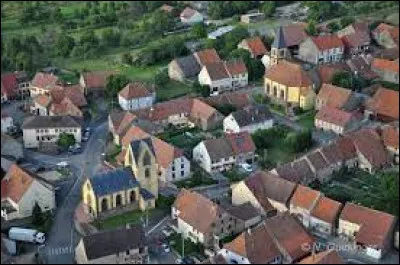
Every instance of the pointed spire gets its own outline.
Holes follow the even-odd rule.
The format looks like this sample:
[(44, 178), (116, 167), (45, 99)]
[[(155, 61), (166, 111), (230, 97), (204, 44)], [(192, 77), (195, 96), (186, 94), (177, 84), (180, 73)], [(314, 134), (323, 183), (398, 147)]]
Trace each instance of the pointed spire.
[(280, 49), (282, 48), (286, 48), (282, 26), (278, 26), (280, 27), (278, 28), (273, 42), (271, 47), (274, 48)]

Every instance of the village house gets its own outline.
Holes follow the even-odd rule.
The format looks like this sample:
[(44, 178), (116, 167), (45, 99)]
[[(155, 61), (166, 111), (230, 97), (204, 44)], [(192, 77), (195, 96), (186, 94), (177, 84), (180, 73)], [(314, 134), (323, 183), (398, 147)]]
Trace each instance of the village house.
[(1, 111), (1, 131), (2, 133), (6, 133), (10, 132), (10, 131), (14, 126), (13, 118), (5, 111)]
[(157, 164), (152, 143), (149, 138), (142, 140), (136, 140), (132, 142), (126, 154), (126, 160), (125, 164), (126, 168), (118, 168), (93, 175), (87, 178), (82, 186), (82, 196), (86, 211), (92, 216), (96, 218), (100, 215), (106, 214), (115, 209), (123, 209), (127, 210), (138, 209), (143, 210), (155, 208), (155, 201), (158, 196), (158, 175)]
[[(339, 149), (337, 144), (332, 143), (321, 147), (317, 149), (327, 163), (328, 167), (324, 170), (330, 175), (331, 175), (335, 172), (336, 172), (342, 168), (345, 162), (342, 153)], [(323, 181), (328, 179), (326, 175), (324, 179), (322, 179)]]
[(261, 59), (268, 51), (260, 37), (254, 37), (250, 38), (244, 39), (237, 45), (238, 49), (244, 49), (248, 51), (249, 51), (251, 58), (254, 58)]
[(155, 104), (150, 108), (135, 111), (134, 113), (137, 117), (165, 127), (171, 124), (177, 126), (197, 126), (203, 130), (209, 130), (215, 128), (221, 124), (224, 116), (215, 109), (202, 101), (194, 98), (181, 98)]
[(378, 58), (374, 58), (371, 63), (371, 69), (380, 76), (381, 79), (385, 81), (397, 84), (399, 84), (399, 59), (394, 60), (394, 61), (383, 59)]
[(296, 264), (345, 264), (343, 258), (339, 255), (337, 251), (333, 249), (329, 249), (324, 251), (323, 251), (316, 254), (311, 254), (310, 256), (303, 259), (299, 262)]
[(324, 182), (330, 177), (332, 173), (332, 169), (323, 155), (321, 151), (317, 149), (308, 154), (304, 156), (305, 160), (309, 163), (309, 165), (317, 180), (323, 183)]
[(204, 18), (203, 15), (196, 10), (193, 9), (189, 7), (186, 7), (180, 14), (180, 19), (182, 23), (187, 24), (192, 24), (199, 23), (203, 22)]
[(133, 82), (135, 83), (130, 83), (125, 86), (118, 94), (118, 100), (120, 107), (124, 110), (136, 110), (144, 108), (147, 108), (152, 106), (156, 99), (155, 87), (149, 87), (144, 84), (140, 82)]
[(346, 60), (346, 64), (347, 64), (353, 74), (360, 76), (369, 81), (372, 81), (379, 78), (380, 76), (375, 72), (371, 69), (371, 63), (373, 59), (373, 57), (369, 54), (363, 55), (365, 54), (360, 55), (350, 59)]
[(318, 200), (318, 201), (314, 208), (311, 210), (309, 227), (312, 233), (314, 233), (320, 236), (326, 237), (335, 236), (336, 234), (337, 221), (339, 217), (340, 212), (342, 209), (343, 205), (339, 202), (333, 200), (324, 196)]
[(296, 188), (296, 184), (281, 178), (268, 172), (261, 171), (257, 171), (245, 180), (238, 183), (232, 187), (232, 205), (241, 205), (245, 203), (250, 203), (259, 210), (262, 216), (272, 216), (279, 212), (285, 212), (289, 210), (289, 202)]
[(1, 103), (6, 102), (12, 99), (19, 98), (24, 99), (29, 96), (29, 79), (27, 73), (25, 72), (16, 71), (11, 73), (5, 73), (1, 75)]
[(286, 25), (282, 26), (282, 30), (284, 41), (284, 43), (286, 47), (292, 56), (296, 57), (299, 51), (299, 46), (308, 36), (305, 29), (306, 29), (307, 25), (306, 23), (300, 22), (295, 22), (297, 23), (293, 23)]
[(299, 46), (299, 51), (298, 58), (302, 60), (316, 65), (341, 61), (343, 59), (344, 49), (344, 45), (342, 41), (338, 36), (333, 34), (329, 35), (323, 35), (315, 37), (310, 37), (303, 41)]
[(269, 110), (266, 106), (249, 106), (242, 109), (236, 111), (232, 113), (224, 119), (223, 124), (223, 128), (225, 133), (232, 133), (247, 132), (251, 134), (260, 129), (267, 129), (272, 128), (274, 123), (272, 115)]
[(266, 70), (284, 60), (291, 58), (291, 55), (285, 43), (284, 35), (282, 27), (280, 26), (277, 30), (276, 34), (275, 34), (273, 43), (272, 43), (270, 52), (264, 55), (261, 60), (264, 65)]
[(52, 73), (49, 74), (41, 72), (38, 72), (31, 81), (29, 89), (30, 91), (30, 96), (33, 98), (39, 95), (47, 94), (48, 95), (52, 89), (57, 89), (57, 85), (61, 84), (60, 83), (58, 76), (57, 76)]
[(375, 119), (379, 121), (386, 122), (396, 121), (399, 120), (399, 92), (381, 87), (380, 86), (371, 99), (367, 100), (365, 108), (365, 117), (371, 119)]
[(31, 113), (35, 115), (44, 116), (65, 116), (67, 115), (79, 117), (83, 118), (85, 109), (88, 105), (85, 97), (79, 84), (74, 86), (56, 86), (47, 94), (39, 95), (33, 99), (33, 102), (30, 108)]
[(210, 95), (212, 96), (220, 94), (226, 91), (236, 90), (236, 89), (247, 86), (248, 82), (248, 72), (246, 67), (243, 61), (231, 61), (227, 62), (220, 62), (208, 64), (203, 67), (199, 74), (198, 78), (200, 85), (206, 85), (210, 87)]
[(252, 164), (254, 161), (256, 147), (249, 133), (245, 132), (240, 133), (235, 133), (227, 134), (221, 138), (213, 139), (208, 139), (201, 142), (193, 149), (193, 159), (206, 171), (210, 173), (224, 171), (231, 169), (235, 166), (244, 163), (248, 163)]
[(200, 66), (200, 70), (201, 69), (206, 65), (220, 62), (222, 61), (217, 52), (214, 48), (210, 48), (212, 49), (206, 49), (197, 51), (193, 53), (193, 55), (197, 61)]
[(312, 250), (312, 246), (315, 244), (315, 240), (296, 218), (292, 215), (287, 212), (281, 213), (276, 216), (269, 218), (265, 219), (265, 226), (269, 234), (272, 238), (283, 257), (282, 262), (284, 264), (290, 264), (295, 263), (299, 261), (305, 257), (311, 254)]
[(218, 241), (226, 236), (232, 235), (234, 228), (234, 220), (230, 214), (217, 204), (197, 192), (182, 189), (178, 195), (174, 203), (171, 208), (171, 215), (173, 220), (176, 220), (177, 231), (185, 238), (190, 240), (195, 243), (199, 243), (207, 247), (213, 247), (218, 245)]
[(207, 34), (207, 38), (210, 39), (216, 40), (226, 34), (232, 31), (235, 27), (236, 26), (227, 25), (229, 26), (223, 26), (218, 28), (214, 31), (211, 32)]
[(207, 104), (215, 108), (218, 108), (226, 106), (232, 106), (236, 109), (241, 109), (251, 105), (251, 97), (248, 93), (236, 91), (237, 92), (229, 92), (215, 96), (211, 97), (202, 98), (198, 98)]
[(178, 181), (190, 177), (191, 169), (191, 165), (189, 161), (184, 154), (183, 150), (176, 147), (156, 137), (152, 136), (135, 125), (131, 125), (131, 126), (123, 137), (121, 142), (122, 150), (120, 154), (116, 157), (117, 163), (124, 166), (126, 159), (126, 153), (132, 141), (137, 140), (145, 139), (150, 137), (153, 146), (156, 159), (158, 166), (158, 173), (159, 179), (162, 183)]
[(336, 33), (338, 37), (342, 40), (345, 46), (345, 53), (348, 55), (358, 55), (363, 53), (368, 52), (371, 41), (370, 32), (368, 23), (364, 22), (355, 22), (340, 30)]
[(263, 223), (256, 227), (243, 232), (231, 242), (224, 245), (222, 249), (218, 252), (227, 262), (227, 264), (280, 264), (283, 258), (271, 235), (268, 232), (265, 224)]
[(355, 117), (351, 113), (338, 109), (327, 106), (325, 106), (320, 109), (316, 115), (314, 124), (317, 129), (321, 129), (325, 131), (332, 131), (335, 133), (340, 135), (348, 131), (352, 126), (353, 121), (354, 123)]
[(380, 45), (388, 49), (388, 48), (392, 48), (400, 46), (399, 45), (399, 27), (398, 27), (383, 23), (379, 24), (377, 28), (376, 28), (372, 31), (372, 35), (375, 41)]
[(320, 110), (323, 106), (326, 106), (337, 109), (342, 109), (350, 99), (352, 92), (351, 90), (330, 84), (323, 83), (316, 97), (315, 104), (315, 108), (316, 110)]
[[(297, 106), (303, 109), (307, 110), (312, 108), (314, 104), (315, 96), (312, 79), (304, 69), (298, 64), (284, 60), (267, 70), (264, 77), (264, 87), (266, 95), (273, 100), (286, 105), (289, 107), (293, 107)], [(290, 75), (286, 74), (290, 72)]]
[(319, 86), (324, 83), (331, 84), (332, 84), (332, 80), (335, 74), (339, 73), (340, 72), (348, 72), (352, 70), (350, 68), (346, 63), (342, 62), (335, 62), (337, 63), (326, 64), (322, 64), (318, 65), (316, 69), (318, 73), (319, 81)]
[(104, 95), (104, 93), (106, 86), (107, 78), (112, 75), (117, 73), (114, 71), (94, 71), (90, 72), (85, 72), (81, 74), (80, 78), (79, 83), (81, 86), (85, 95), (92, 95), (97, 96)]
[(123, 137), (132, 124), (136, 117), (135, 115), (128, 111), (114, 111), (109, 114), (108, 119), (108, 129), (111, 134), (112, 134), (114, 141), (115, 145), (121, 145), (121, 142)]
[(242, 23), (249, 24), (259, 22), (265, 19), (265, 14), (260, 12), (254, 12), (256, 13), (245, 14), (241, 15), (240, 20)]
[(8, 171), (1, 182), (1, 209), (2, 215), (7, 220), (19, 219), (29, 217), (32, 215), (32, 210), (36, 203), (38, 204), (43, 211), (51, 211), (56, 208), (55, 193), (54, 187), (44, 180), (24, 170), (16, 164), (12, 164)]
[(279, 165), (275, 168), (270, 171), (272, 173), (286, 180), (296, 183), (300, 184), (307, 185), (314, 181), (316, 178), (315, 174), (311, 168), (309, 163), (306, 158), (302, 157), (294, 161)]
[(298, 185), (290, 201), (290, 213), (297, 217), (304, 227), (309, 228), (310, 226), (311, 213), (316, 206), (319, 201), (323, 196), (320, 192), (312, 189), (308, 187), (302, 185)]
[(233, 231), (232, 233), (235, 235), (239, 234), (243, 231), (255, 226), (261, 222), (262, 218), (261, 214), (260, 213), (257, 208), (256, 208), (249, 202), (247, 202), (240, 205), (235, 205), (223, 206), (226, 211), (235, 219)]
[(361, 246), (365, 247), (365, 254), (370, 257), (377, 259), (381, 259), (392, 247), (393, 241), (394, 228), (396, 223), (396, 218), (389, 214), (375, 210), (351, 203), (346, 203), (340, 215), (339, 220), (338, 232), (339, 236), (343, 237), (352, 241)]
[(381, 136), (383, 143), (387, 150), (391, 159), (395, 164), (399, 164), (399, 129), (398, 124), (394, 125), (385, 125), (381, 130)]
[(81, 133), (82, 123), (81, 119), (77, 119), (76, 117), (68, 116), (33, 116), (25, 118), (25, 119), (22, 125), (24, 148), (40, 148), (48, 146), (54, 146), (57, 142), (61, 133), (68, 133), (73, 135), (76, 143), (81, 143)]
[(106, 231), (102, 231), (82, 237), (75, 249), (75, 260), (77, 264), (145, 264), (149, 262), (148, 245), (146, 235), (142, 226), (140, 225), (129, 225), (131, 226)]
[(197, 76), (200, 72), (201, 71), (201, 67), (193, 54), (187, 56), (174, 59), (168, 65), (168, 72), (169, 78), (178, 81), (182, 82), (186, 80), (187, 79), (196, 78)]

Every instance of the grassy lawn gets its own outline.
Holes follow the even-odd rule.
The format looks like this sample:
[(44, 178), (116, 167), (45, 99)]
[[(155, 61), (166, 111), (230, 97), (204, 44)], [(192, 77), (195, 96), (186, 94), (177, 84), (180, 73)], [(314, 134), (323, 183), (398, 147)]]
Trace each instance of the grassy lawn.
[[(94, 224), (97, 228), (102, 230), (105, 229), (113, 229), (124, 226), (129, 223), (130, 224), (137, 224), (141, 223), (142, 218), (144, 221), (146, 217), (146, 213), (141, 211), (142, 210), (135, 210), (111, 217), (104, 220), (96, 220)], [(164, 212), (164, 209), (153, 209), (148, 211), (149, 217), (149, 219), (154, 215), (160, 214), (160, 212)]]
[(179, 189), (184, 188), (188, 189), (200, 186), (204, 186), (213, 185), (218, 183), (217, 181), (208, 176), (205, 176), (197, 177), (194, 176), (190, 178), (185, 180), (178, 181), (174, 183)]
[(157, 88), (157, 100), (159, 101), (163, 101), (175, 98), (189, 94), (194, 93), (192, 86), (184, 83), (178, 82), (174, 80), (169, 80), (167, 84), (163, 87), (161, 87)]
[[(165, 131), (161, 134), (157, 135), (159, 138), (177, 147), (182, 149), (187, 153), (191, 153), (193, 148), (200, 142), (206, 138), (201, 134), (203, 134), (200, 129), (196, 127), (192, 128), (184, 128), (178, 129), (180, 128), (171, 127), (171, 129)], [(187, 134), (190, 133), (189, 135)]]
[(313, 109), (312, 111), (308, 111), (307, 113), (302, 114), (298, 116), (299, 118), (297, 121), (297, 123), (304, 127), (306, 129), (313, 129), (314, 127), (314, 120), (316, 113)]
[(236, 168), (233, 169), (224, 173), (224, 176), (228, 179), (230, 183), (233, 183), (241, 181), (247, 177), (248, 175), (248, 174), (241, 172)]
[[(204, 251), (203, 247), (199, 244), (196, 244), (189, 240), (190, 239), (185, 239), (184, 242), (184, 254), (185, 256), (195, 254), (202, 254)], [(173, 233), (168, 237), (168, 241), (169, 241), (172, 248), (181, 255), (182, 253), (182, 248), (183, 242), (181, 234)]]

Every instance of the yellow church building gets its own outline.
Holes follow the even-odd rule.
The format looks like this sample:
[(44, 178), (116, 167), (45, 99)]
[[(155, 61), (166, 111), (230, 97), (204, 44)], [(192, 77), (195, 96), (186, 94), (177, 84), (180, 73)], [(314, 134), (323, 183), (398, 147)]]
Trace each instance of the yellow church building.
[(137, 208), (143, 211), (149, 209), (155, 208), (155, 202), (158, 197), (158, 168), (151, 139), (147, 138), (142, 140), (136, 140), (131, 143), (125, 158), (125, 167), (112, 170), (96, 174), (86, 179), (82, 187), (82, 199), (87, 210), (93, 217), (97, 218), (101, 213), (128, 206), (133, 209)]
[(264, 78), (264, 87), (266, 95), (271, 99), (288, 107), (293, 107), (298, 106), (304, 110), (308, 110), (313, 108), (316, 95), (313, 88), (313, 83), (311, 78), (301, 65), (285, 60), (281, 60), (280, 62), (270, 67), (266, 72)]

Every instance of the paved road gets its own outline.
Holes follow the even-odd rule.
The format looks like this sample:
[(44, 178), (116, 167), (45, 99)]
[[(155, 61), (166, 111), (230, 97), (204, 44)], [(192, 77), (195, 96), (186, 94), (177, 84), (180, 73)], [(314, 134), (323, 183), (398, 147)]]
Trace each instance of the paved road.
[(28, 152), (28, 156), (34, 156), (35, 159), (55, 164), (61, 161), (66, 161), (75, 168), (79, 168), (77, 179), (61, 205), (57, 209), (53, 225), (47, 236), (47, 241), (45, 247), (40, 250), (46, 259), (47, 263), (58, 264), (74, 264), (74, 249), (79, 239), (78, 235), (74, 229), (74, 212), (80, 200), (80, 196), (81, 186), (84, 180), (85, 176), (93, 174), (101, 165), (101, 155), (104, 151), (104, 144), (99, 143), (99, 139), (105, 141), (107, 134), (107, 124), (104, 123), (93, 129), (93, 133), (83, 153), (79, 155), (65, 157), (51, 156), (30, 152)]

